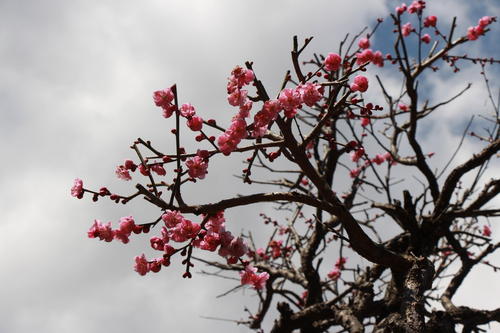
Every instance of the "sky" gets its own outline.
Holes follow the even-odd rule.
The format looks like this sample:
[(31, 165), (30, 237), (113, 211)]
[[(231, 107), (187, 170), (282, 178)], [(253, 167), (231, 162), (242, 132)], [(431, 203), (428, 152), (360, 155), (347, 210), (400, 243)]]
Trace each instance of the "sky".
[[(132, 215), (142, 222), (157, 216), (141, 200), (122, 207), (106, 201), (76, 200), (68, 194), (74, 178), (79, 177), (92, 189), (105, 185), (119, 192), (130, 193), (132, 186), (115, 178), (114, 168), (133, 154), (128, 147), (138, 137), (147, 138), (165, 148), (172, 147), (173, 137), (169, 132), (174, 124), (162, 118), (151, 97), (153, 91), (177, 84), (181, 101), (193, 103), (202, 117), (219, 119), (226, 125), (232, 114), (226, 103), (226, 80), (232, 68), (251, 59), (258, 76), (272, 92), (277, 93), (285, 71), (291, 67), (289, 55), (293, 34), (303, 38), (315, 36), (310, 49), (323, 53), (335, 51), (345, 35), (373, 25), (377, 17), (382, 17), (398, 3), (391, 1), (298, 1), (292, 0), (256, 1), (212, 0), (168, 1), (0, 0), (0, 146), (4, 162), (0, 165), (0, 264), (0, 332), (132, 332), (154, 330), (177, 332), (211, 331), (246, 332), (246, 328), (222, 321), (206, 320), (202, 316), (244, 319), (243, 306), (255, 302), (251, 290), (224, 298), (215, 297), (234, 286), (235, 281), (217, 279), (196, 274), (192, 280), (183, 280), (179, 263), (157, 274), (140, 277), (132, 269), (134, 256), (148, 250), (148, 237), (139, 236), (126, 246), (115, 242), (110, 244), (88, 239), (85, 234), (95, 218), (116, 223), (121, 216)], [(486, 108), (484, 86), (475, 68), (461, 72), (452, 82), (447, 74), (438, 74), (429, 93), (431, 99), (446, 96), (460, 89), (468, 79), (474, 82), (471, 92), (427, 127), (428, 133), (422, 139), (436, 150), (436, 166), (455, 144), (464, 118), (456, 115)], [(212, 167), (203, 187), (190, 187), (190, 202), (211, 201), (252, 190), (226, 175), (239, 174), (242, 165), (237, 157)], [(458, 15), (461, 34), (481, 16), (498, 14), (500, 7), (495, 1), (474, 2), (445, 0), (428, 2), (430, 9), (443, 23)], [(500, 289), (490, 290), (496, 277), (487, 270), (477, 270), (455, 299), (461, 305), (473, 300), (486, 308), (498, 307)], [(258, 210), (254, 207), (228, 213), (228, 226), (235, 234), (256, 224)], [(479, 40), (474, 52), (498, 56), (499, 49)], [(469, 140), (458, 160), (464, 159), (478, 148)], [(432, 130), (441, 132), (439, 145), (433, 144)], [(397, 90), (397, 81), (388, 75), (388, 85)], [(387, 40), (380, 38), (375, 41), (382, 48), (387, 46)], [(500, 169), (497, 162), (492, 168), (492, 174)]]

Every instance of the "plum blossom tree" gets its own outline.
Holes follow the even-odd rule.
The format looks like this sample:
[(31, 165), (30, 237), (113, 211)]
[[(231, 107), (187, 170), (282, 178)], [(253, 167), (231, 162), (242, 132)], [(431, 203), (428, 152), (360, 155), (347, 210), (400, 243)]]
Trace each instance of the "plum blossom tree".
[[(140, 179), (130, 195), (116, 194), (104, 187), (98, 190), (87, 189), (77, 178), (70, 193), (79, 199), (89, 194), (94, 201), (107, 197), (116, 202), (125, 204), (136, 198), (146, 199), (158, 212), (153, 222), (135, 220), (132, 216), (121, 217), (117, 228), (96, 219), (87, 234), (91, 238), (128, 243), (134, 234), (154, 232), (149, 246), (158, 253), (157, 258), (147, 258), (144, 253), (135, 258), (135, 271), (141, 275), (158, 272), (176, 257), (182, 258), (183, 276), (189, 278), (196, 260), (238, 277), (240, 288), (253, 288), (259, 300), (257, 309), (239, 323), (262, 332), (266, 316), (276, 314), (269, 332), (453, 332), (461, 326), (464, 332), (480, 332), (480, 326), (500, 319), (500, 309), (484, 310), (454, 304), (453, 297), (475, 266), (486, 265), (497, 271), (498, 267), (486, 260), (500, 245), (494, 242), (490, 223), (500, 215), (500, 209), (489, 206), (500, 191), (500, 178), (485, 179), (486, 171), (500, 150), (499, 103), (493, 99), (486, 72), (487, 66), (498, 64), (498, 60), (469, 57), (460, 49), (487, 34), (495, 17), (485, 16), (463, 36), (456, 36), (456, 19), (448, 26), (433, 15), (425, 15), (425, 1), (414, 1), (408, 6), (402, 4), (390, 15), (394, 36), (393, 50), (384, 56), (380, 50), (372, 51), (373, 36), (383, 21), (379, 19), (374, 28), (342, 41), (338, 51), (326, 55), (316, 54), (309, 61), (298, 60), (313, 38), (307, 38), (301, 46), (295, 36), (291, 53), (293, 72), (286, 72), (281, 88), (273, 99), (250, 63), (233, 68), (227, 84), (228, 104), (236, 109), (229, 126), (223, 127), (213, 119), (205, 120), (190, 103), (179, 104), (176, 85), (154, 92), (153, 99), (165, 118), (174, 118), (175, 152), (162, 152), (149, 141), (139, 138), (130, 146), (137, 156), (116, 167), (116, 176), (123, 180)], [(472, 132), (470, 121), (447, 163), (433, 170), (431, 166), (432, 148), (424, 145), (417, 131), (423, 124), (469, 89), (470, 84), (447, 100), (431, 101), (422, 87), (438, 70), (456, 72), (466, 65), (477, 66), (484, 80), (492, 112), (482, 117), (482, 132)], [(247, 157), (241, 180), (251, 185), (262, 184), (279, 190), (232, 197), (216, 202), (191, 204), (183, 195), (184, 184), (209, 178), (210, 163), (214, 158), (237, 159), (240, 153)], [(224, 211), (265, 202), (275, 203), (280, 212), (276, 218), (261, 213), (262, 220), (272, 231), (266, 243), (258, 243), (250, 231), (234, 236), (226, 222)], [(400, 78), (401, 90), (394, 94), (381, 76), (367, 77), (379, 67), (390, 67)], [(181, 120), (200, 145), (196, 151), (189, 152), (181, 145)], [(467, 136), (476, 146), (476, 153), (459, 163), (454, 160)], [(196, 256), (199, 251), (217, 252), (223, 260), (207, 260)], [(395, 233), (385, 236), (381, 225), (384, 221), (393, 221)], [(368, 95), (375, 89), (379, 97)]]

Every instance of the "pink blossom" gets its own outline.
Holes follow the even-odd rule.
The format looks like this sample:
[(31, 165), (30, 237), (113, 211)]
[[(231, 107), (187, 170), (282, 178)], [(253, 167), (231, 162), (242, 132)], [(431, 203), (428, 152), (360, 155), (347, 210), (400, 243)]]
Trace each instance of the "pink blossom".
[(175, 105), (172, 105), (162, 108), (163, 112), (162, 115), (164, 118), (168, 118), (172, 116), (173, 113), (176, 109)]
[(255, 289), (260, 290), (264, 288), (265, 284), (269, 278), (269, 274), (266, 272), (261, 272), (263, 273), (256, 274), (253, 278), (252, 284)]
[(297, 109), (301, 107), (301, 95), (297, 89), (285, 89), (280, 92), (279, 99), (281, 105), (285, 111), (285, 117), (291, 118), (296, 115)]
[(277, 241), (275, 240), (271, 240), (269, 244), (269, 246), (271, 249), (271, 254), (274, 259), (275, 259), (281, 256), (282, 255), (282, 251), (281, 250), (283, 241), (281, 240)]
[(150, 174), (149, 169), (145, 166), (142, 164), (141, 163), (138, 167), (139, 172), (143, 175), (145, 176), (149, 176)]
[(361, 120), (361, 126), (364, 127), (368, 126), (370, 123), (370, 118), (366, 117), (362, 117)]
[(469, 40), (475, 40), (479, 38), (483, 33), (484, 35), (484, 29), (483, 27), (478, 25), (479, 26), (473, 27), (469, 27), (467, 32), (467, 36)]
[(402, 35), (405, 37), (409, 36), (412, 31), (413, 31), (413, 27), (411, 23), (409, 22), (405, 24), (404, 24), (401, 29)]
[(336, 53), (329, 53), (324, 61), (324, 68), (328, 71), (334, 71), (338, 70), (341, 64), (342, 60), (340, 56)]
[(136, 170), (137, 166), (132, 160), (127, 159), (127, 160), (124, 161), (124, 166), (127, 170), (131, 170), (133, 172)]
[(478, 26), (484, 28), (490, 24), (494, 21), (494, 18), (489, 16), (485, 16), (478, 20)]
[(425, 2), (420, 0), (414, 0), (408, 8), (408, 13), (413, 14), (411, 13), (416, 13), (420, 14), (425, 7)]
[(163, 166), (164, 165), (158, 164), (155, 164), (151, 165), (151, 170), (160, 176), (164, 176), (166, 175), (166, 171)]
[(404, 13), (407, 9), (407, 7), (405, 3), (403, 3), (399, 6), (395, 8), (397, 9), (395, 9), (398, 15), (400, 15)]
[(358, 168), (357, 168), (350, 170), (350, 176), (351, 178), (355, 178), (358, 177), (362, 170), (362, 168), (360, 167)]
[(186, 166), (188, 169), (188, 173), (190, 177), (195, 178), (204, 179), (206, 174), (207, 174), (208, 163), (204, 159), (199, 156), (196, 156), (186, 161)]
[(315, 83), (307, 82), (307, 83), (299, 85), (296, 89), (299, 93), (302, 100), (307, 106), (312, 106), (319, 102), (323, 96), (324, 88), (320, 85)]
[(158, 106), (164, 108), (168, 108), (173, 100), (174, 99), (174, 95), (171, 89), (167, 88), (168, 89), (157, 91), (156, 90), (153, 94), (153, 99), (157, 107)]
[(429, 44), (431, 40), (431, 38), (429, 34), (424, 34), (421, 38), (421, 39), (424, 43)]
[(335, 267), (341, 270), (344, 269), (344, 266), (347, 260), (348, 259), (344, 257), (340, 257), (339, 260), (338, 258), (335, 264)]
[(357, 162), (360, 158), (364, 156), (365, 152), (364, 148), (362, 147), (354, 151), (352, 151), (350, 155), (351, 159), (353, 162)]
[(247, 136), (247, 132), (246, 127), (247, 125), (245, 119), (241, 117), (235, 116), (232, 121), (230, 126), (218, 139), (218, 145), (220, 150), (223, 154), (228, 155), (235, 149), (241, 140)]
[(339, 279), (341, 275), (341, 271), (337, 268), (334, 268), (327, 274), (328, 278), (329, 278), (335, 281)]
[(164, 245), (163, 239), (155, 236), (150, 239), (150, 244), (152, 248), (156, 250), (163, 251), (164, 249), (165, 243)]
[(382, 154), (382, 157), (388, 162), (392, 165), (398, 164), (394, 161), (394, 160), (390, 152), (385, 152), (387, 153)]
[(239, 258), (243, 256), (248, 250), (247, 246), (246, 246), (241, 237), (234, 237), (228, 245), (220, 247), (219, 254), (223, 257), (230, 257)]
[(71, 194), (72, 196), (77, 198), (80, 199), (82, 198), (84, 193), (83, 186), (83, 182), (81, 179), (77, 178), (74, 180), (74, 184), (71, 189)]
[(157, 259), (153, 259), (153, 261), (149, 263), (149, 268), (152, 272), (156, 273), (160, 271), (164, 260), (163, 258), (155, 258)]
[(137, 256), (135, 257), (135, 261), (134, 270), (142, 276), (148, 273), (150, 270), (149, 264), (144, 254), (140, 255), (142, 256)]
[(126, 217), (122, 217), (120, 220), (119, 229), (113, 231), (113, 237), (121, 241), (126, 245), (129, 241), (129, 237), (136, 227), (137, 227), (134, 220), (132, 216), (128, 216)]
[(239, 89), (243, 87), (244, 85), (248, 85), (250, 83), (254, 80), (254, 75), (253, 71), (245, 69), (239, 66), (237, 66), (232, 70), (231, 75), (230, 79), (229, 77), (228, 89), (228, 93), (232, 92), (235, 89)]
[(164, 222), (166, 226), (166, 227), (171, 228), (175, 227), (177, 224), (181, 223), (184, 218), (180, 213), (181, 212), (176, 211), (166, 210), (164, 214), (161, 217)]
[(354, 82), (352, 83), (350, 87), (353, 92), (357, 91), (364, 92), (368, 89), (368, 80), (365, 76), (359, 75), (354, 78)]
[(105, 225), (101, 223), (102, 222), (96, 219), (91, 227), (88, 232), (88, 237), (91, 238), (98, 238), (107, 242), (111, 242), (113, 238), (113, 231), (111, 227), (111, 222), (109, 222)]
[(368, 38), (361, 38), (358, 43), (358, 46), (362, 49), (368, 49), (370, 46), (370, 42)]
[(169, 230), (169, 235), (173, 241), (178, 242), (183, 242), (189, 239), (196, 237), (201, 228), (200, 225), (184, 218), (181, 223), (177, 224), (175, 228)]
[(214, 252), (221, 243), (221, 238), (219, 234), (215, 232), (206, 232), (203, 237), (200, 241), (196, 243), (196, 246), (200, 248), (201, 249), (210, 251)]
[(484, 225), (483, 227), (483, 231), (482, 232), (483, 236), (488, 237), (490, 237), (492, 232), (490, 227), (488, 225)]
[(271, 100), (264, 102), (263, 108), (254, 116), (254, 129), (252, 133), (254, 137), (262, 137), (266, 132), (269, 125), (272, 121), (276, 119), (277, 115), (282, 109), (280, 102), (277, 100)]
[(385, 160), (385, 158), (383, 154), (377, 154), (371, 161), (377, 164), (378, 165), (382, 164)]
[(254, 268), (252, 265), (248, 264), (245, 268), (245, 270), (240, 272), (241, 282), (242, 285), (249, 284), (251, 284), (254, 288), (259, 290), (263, 288), (264, 287), (266, 282), (269, 278), (269, 274), (266, 272), (261, 273), (256, 275), (257, 269), (258, 268)]
[(409, 108), (406, 104), (400, 103), (399, 102), (398, 106), (401, 111), (405, 112), (409, 110)]
[(381, 52), (382, 51), (377, 51), (373, 53), (373, 57), (372, 62), (373, 64), (378, 66), (379, 67), (383, 67), (384, 65), (384, 58)]
[(431, 16), (429, 16), (424, 19), (424, 27), (436, 27), (437, 21), (437, 17), (433, 15)]
[(180, 108), (180, 114), (184, 117), (189, 118), (187, 117), (192, 117), (196, 114), (194, 106), (189, 103), (185, 103), (187, 104), (182, 104)]
[(211, 215), (206, 224), (205, 223), (205, 228), (210, 231), (216, 232), (217, 233), (223, 231), (224, 231), (225, 224), (224, 211), (220, 211), (215, 214), (216, 215)]
[(119, 179), (125, 180), (128, 181), (132, 179), (128, 170), (122, 165), (118, 166), (115, 172), (115, 173)]
[(245, 90), (236, 89), (231, 92), (227, 98), (230, 105), (234, 106), (238, 106), (242, 105), (246, 102), (247, 98), (248, 91), (246, 90)]
[(356, 54), (357, 60), (356, 59), (356, 64), (360, 65), (373, 60), (373, 51), (370, 49), (366, 49), (361, 52)]
[(203, 120), (201, 117), (195, 116), (187, 120), (187, 126), (193, 131), (199, 131), (202, 129), (203, 125)]

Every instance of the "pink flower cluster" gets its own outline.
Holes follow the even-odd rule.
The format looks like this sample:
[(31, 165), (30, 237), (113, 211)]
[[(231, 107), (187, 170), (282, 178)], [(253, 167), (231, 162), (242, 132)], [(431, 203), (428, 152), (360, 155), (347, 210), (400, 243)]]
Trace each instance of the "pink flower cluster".
[(155, 105), (162, 108), (163, 112), (163, 117), (168, 118), (169, 118), (176, 109), (175, 105), (172, 104), (172, 103), (174, 99), (174, 95), (171, 88), (167, 88), (159, 91), (155, 91), (153, 94), (153, 99), (155, 103)]
[(378, 51), (374, 52), (370, 49), (366, 49), (356, 54), (356, 64), (361, 65), (361, 64), (365, 64), (367, 62), (371, 62), (375, 65), (382, 67), (384, 66), (384, 58), (381, 52), (382, 51)]
[(282, 109), (280, 102), (277, 100), (270, 100), (265, 102), (261, 110), (255, 114), (254, 119), (254, 126), (252, 135), (257, 138), (264, 136), (270, 123), (275, 120), (278, 114)]
[(124, 160), (124, 164), (117, 166), (115, 173), (119, 179), (123, 180), (128, 181), (132, 179), (130, 172), (135, 172), (137, 169), (143, 176), (149, 176), (150, 174), (149, 170), (151, 170), (160, 176), (166, 175), (166, 171), (161, 163), (157, 163), (146, 166), (142, 164), (137, 165), (131, 160)]
[(74, 180), (74, 184), (71, 189), (71, 194), (72, 196), (77, 198), (80, 199), (82, 198), (84, 193), (83, 186), (83, 182), (81, 179), (77, 178)]
[(417, 1), (413, 1), (407, 9), (408, 13), (412, 14), (414, 13), (421, 14), (426, 5), (425, 2), (426, 1), (419, 0), (415, 0)]
[(210, 217), (205, 225), (203, 230), (200, 231), (200, 236), (192, 243), (197, 247), (204, 250), (215, 251), (220, 246), (218, 254), (227, 259), (228, 264), (233, 264), (237, 262), (239, 258), (248, 252), (248, 248), (244, 243), (241, 237), (234, 237), (230, 232), (225, 230), (225, 219), (222, 211)]
[(475, 40), (479, 38), (479, 36), (483, 35), (484, 33), (484, 29), (490, 24), (495, 21), (496, 21), (494, 17), (486, 16), (485, 16), (478, 20), (478, 25), (474, 27), (469, 27), (467, 33), (467, 38), (470, 40)]
[(253, 267), (251, 264), (247, 264), (244, 270), (240, 272), (241, 282), (242, 285), (248, 284), (253, 286), (254, 288), (258, 290), (262, 289), (265, 285), (266, 281), (269, 279), (269, 275), (267, 272), (263, 272), (259, 274), (257, 274), (257, 268)]
[(421, 14), (423, 10), (426, 6), (425, 1), (419, 0), (415, 0), (408, 6), (404, 3), (403, 3), (395, 9), (397, 14), (401, 15), (406, 11), (411, 14), (415, 13), (420, 14)]
[(88, 232), (88, 238), (98, 238), (107, 242), (111, 242), (114, 238), (115, 239), (119, 240), (125, 244), (129, 242), (129, 237), (132, 232), (137, 233), (144, 231), (142, 226), (136, 225), (134, 220), (132, 216), (129, 216), (120, 218), (119, 228), (114, 230), (111, 227), (111, 222), (104, 224), (100, 221), (96, 219), (91, 227)]
[[(309, 106), (313, 106), (323, 98), (324, 89), (321, 85), (314, 83), (307, 82), (294, 88), (283, 89), (280, 94), (277, 100), (266, 101), (260, 111), (254, 116), (254, 120), (252, 137), (261, 137), (265, 134), (270, 123), (275, 120), (280, 111), (284, 110), (284, 115), (289, 118), (293, 118), (303, 103)], [(242, 87), (253, 80), (254, 75), (252, 71), (242, 69), (241, 67), (236, 67), (233, 71), (228, 84), (229, 101), (231, 105), (240, 107), (239, 113), (233, 117), (232, 122), (228, 129), (220, 136), (217, 141), (219, 149), (223, 154), (228, 155), (236, 149), (241, 140), (247, 137), (247, 123), (245, 118), (249, 116), (249, 112), (251, 107), (251, 103), (248, 99), (246, 90), (241, 90)], [(250, 105), (247, 109), (246, 105)]]
[(186, 104), (182, 104), (179, 111), (181, 116), (187, 119), (187, 126), (193, 131), (199, 131), (202, 129), (203, 123), (203, 119), (200, 117), (196, 115), (196, 112), (194, 106), (189, 103), (184, 103)]
[(245, 118), (249, 116), (249, 112), (252, 106), (252, 103), (247, 96), (249, 91), (240, 89), (249, 84), (254, 80), (254, 75), (253, 71), (244, 69), (240, 66), (236, 66), (231, 73), (227, 87), (228, 99), (229, 104), (233, 106), (239, 106), (239, 113), (233, 117), (232, 122), (228, 129), (218, 138), (218, 145), (220, 150), (223, 154), (228, 155), (235, 149), (241, 140), (247, 137), (246, 123)]
[(252, 103), (247, 96), (248, 92), (249, 91), (241, 89), (241, 88), (251, 83), (254, 79), (254, 75), (253, 71), (245, 69), (239, 66), (236, 66), (231, 73), (227, 87), (228, 99), (229, 104), (233, 106), (239, 106), (240, 110), (240, 117), (244, 118), (248, 117), (248, 113), (252, 106)]
[(344, 268), (344, 266), (348, 258), (340, 257), (337, 261), (334, 268), (327, 274), (328, 278), (335, 280), (339, 279), (341, 275), (341, 272)]
[[(392, 165), (396, 164), (393, 160), (392, 155), (388, 152), (382, 154), (378, 154), (373, 158), (369, 160), (366, 160), (364, 164), (354, 169), (350, 170), (350, 178), (354, 178), (358, 177), (361, 172), (372, 163), (379, 165), (386, 161)], [(351, 153), (351, 160), (356, 163), (364, 154), (364, 148), (359, 148), (359, 149)]]

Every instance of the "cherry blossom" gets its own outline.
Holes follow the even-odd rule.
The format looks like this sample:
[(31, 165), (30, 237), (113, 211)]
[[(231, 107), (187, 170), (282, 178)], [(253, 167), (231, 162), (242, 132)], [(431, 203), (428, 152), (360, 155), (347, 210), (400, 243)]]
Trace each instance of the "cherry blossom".
[(187, 120), (187, 126), (193, 131), (199, 131), (202, 129), (203, 125), (203, 120), (202, 118), (197, 116), (194, 116)]
[(334, 281), (339, 279), (341, 275), (341, 271), (337, 268), (333, 268), (327, 275), (329, 279), (334, 280)]
[(427, 16), (424, 20), (424, 24), (423, 22), (424, 27), (436, 27), (437, 21), (437, 17), (433, 15), (429, 16)]
[(338, 70), (341, 64), (342, 60), (340, 56), (336, 53), (329, 53), (325, 59), (324, 64), (324, 68), (328, 71), (334, 71)]
[(399, 6), (395, 8), (397, 9), (395, 9), (398, 15), (400, 15), (404, 13), (407, 9), (407, 7), (405, 3), (403, 3)]
[(150, 267), (148, 262), (144, 254), (140, 255), (142, 256), (137, 256), (135, 257), (135, 261), (134, 270), (141, 275), (145, 275), (150, 271)]
[(484, 225), (483, 227), (482, 234), (486, 237), (490, 237), (492, 232), (490, 227), (488, 225)]
[(421, 39), (424, 43), (429, 44), (431, 40), (431, 39), (430, 35), (426, 33), (427, 34), (424, 34), (421, 38)]
[(123, 165), (119, 165), (121, 166), (118, 166), (115, 172), (115, 173), (119, 179), (125, 180), (128, 181), (132, 179), (130, 174), (128, 170)]
[(163, 166), (164, 165), (158, 164), (154, 164), (150, 166), (151, 170), (160, 176), (162, 176), (166, 175), (166, 171)]
[(252, 285), (255, 289), (259, 290), (263, 288), (264, 287), (266, 282), (269, 278), (269, 274), (267, 272), (263, 272), (259, 274), (256, 274), (257, 270), (257, 268), (253, 267), (253, 266), (249, 264), (245, 266), (245, 270), (240, 272), (241, 282), (242, 285), (248, 284)]
[(362, 49), (368, 49), (370, 46), (370, 42), (368, 38), (361, 38), (358, 43), (358, 46)]
[(111, 222), (109, 222), (105, 225), (101, 223), (102, 222), (96, 219), (91, 227), (88, 232), (88, 237), (91, 238), (98, 238), (107, 242), (111, 242), (113, 239), (113, 231), (111, 227)]
[(412, 31), (414, 30), (412, 25), (409, 21), (408, 23), (404, 24), (401, 29), (402, 35), (405, 37), (409, 36)]
[(83, 182), (81, 179), (77, 178), (74, 180), (74, 184), (72, 188), (71, 189), (71, 195), (74, 197), (81, 199), (83, 196), (84, 191), (83, 188)]
[(420, 14), (425, 7), (425, 1), (417, 0), (416, 0), (412, 2), (408, 8), (407, 11), (411, 14), (415, 13)]
[(189, 103), (185, 103), (187, 104), (182, 104), (179, 110), (181, 115), (184, 117), (189, 118), (187, 117), (192, 117), (196, 114), (194, 106)]
[(279, 99), (281, 105), (285, 111), (285, 117), (292, 118), (297, 112), (297, 108), (300, 108), (302, 101), (300, 92), (296, 89), (285, 89), (280, 92)]
[(354, 82), (352, 83), (350, 87), (353, 92), (358, 91), (363, 92), (367, 91), (368, 87), (368, 80), (365, 76), (359, 75), (354, 78)]
[(207, 174), (208, 163), (203, 158), (199, 156), (195, 156), (187, 161), (186, 164), (187, 169), (188, 167), (188, 173), (190, 177), (195, 178), (204, 179), (206, 174)]

